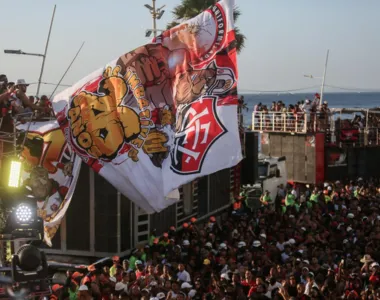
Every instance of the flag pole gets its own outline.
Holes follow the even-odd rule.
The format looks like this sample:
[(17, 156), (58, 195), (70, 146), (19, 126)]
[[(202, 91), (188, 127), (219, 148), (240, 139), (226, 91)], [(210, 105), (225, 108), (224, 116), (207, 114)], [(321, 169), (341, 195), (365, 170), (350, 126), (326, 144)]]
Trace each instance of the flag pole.
[(50, 38), (51, 33), (55, 15), (56, 7), (56, 5), (54, 5), (54, 7), (50, 25), (49, 31), (45, 47), (45, 51), (44, 51), (42, 63), (38, 83), (36, 95), (38, 98), (39, 94), (40, 88), (43, 74), (45, 63), (47, 52), (49, 44)]
[(328, 60), (329, 54), (329, 50), (327, 50), (325, 65), (324, 70), (324, 74), (322, 80), (321, 91), (319, 107), (320, 109), (322, 108), (323, 100), (323, 96), (325, 84), (326, 73), (327, 69)]
[(73, 59), (64, 73), (56, 86), (51, 95), (49, 98), (50, 99), (52, 98), (57, 89), (60, 85), (62, 81), (68, 72), (74, 62), (79, 54), (84, 45), (85, 42), (83, 42)]

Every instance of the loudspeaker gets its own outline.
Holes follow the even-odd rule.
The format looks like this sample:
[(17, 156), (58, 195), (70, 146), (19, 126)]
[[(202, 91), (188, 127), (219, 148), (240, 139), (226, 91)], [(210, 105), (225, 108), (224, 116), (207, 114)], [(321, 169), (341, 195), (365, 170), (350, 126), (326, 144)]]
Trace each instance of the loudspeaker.
[(258, 132), (245, 132), (245, 157), (242, 162), (241, 182), (243, 185), (248, 184), (254, 184), (258, 177)]

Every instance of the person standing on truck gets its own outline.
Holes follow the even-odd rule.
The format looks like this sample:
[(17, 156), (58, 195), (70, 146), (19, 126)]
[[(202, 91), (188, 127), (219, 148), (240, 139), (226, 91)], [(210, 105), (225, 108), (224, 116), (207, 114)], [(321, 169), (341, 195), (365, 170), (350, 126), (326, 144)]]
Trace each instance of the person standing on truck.
[(272, 198), (270, 197), (270, 193), (267, 189), (261, 196), (260, 199), (260, 201), (263, 207), (264, 206), (270, 208), (272, 208), (273, 204)]
[(112, 259), (113, 265), (111, 267), (109, 272), (111, 277), (114, 277), (117, 271), (117, 268), (120, 264), (120, 258), (117, 256), (113, 256)]
[(288, 207), (290, 208), (295, 207), (298, 212), (298, 204), (296, 202), (296, 198), (293, 193), (289, 190), (286, 195), (285, 198), (285, 206), (283, 206), (283, 212), (285, 213)]
[(289, 192), (288, 191), (285, 197), (285, 206), (289, 206), (291, 207), (295, 206), (296, 197), (295, 197), (293, 193)]
[(318, 203), (320, 194), (318, 190), (318, 188), (314, 188), (314, 189), (311, 195), (310, 196), (310, 201), (316, 203)]
[(233, 204), (233, 210), (234, 214), (239, 215), (244, 214), (245, 212), (245, 205), (244, 201), (246, 197), (245, 198), (244, 193), (240, 193), (240, 195), (236, 197), (235, 198), (235, 202)]

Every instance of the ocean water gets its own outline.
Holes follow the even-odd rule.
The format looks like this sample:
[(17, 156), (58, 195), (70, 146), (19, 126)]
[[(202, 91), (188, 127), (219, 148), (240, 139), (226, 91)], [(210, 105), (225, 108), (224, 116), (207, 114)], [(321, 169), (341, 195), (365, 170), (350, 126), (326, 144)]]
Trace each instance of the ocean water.
[[(343, 107), (348, 108), (357, 108), (355, 107), (369, 108), (380, 107), (380, 92), (378, 93), (325, 93), (323, 97), (323, 101), (327, 101), (330, 108), (331, 107), (335, 107), (339, 108)], [(249, 111), (244, 111), (244, 126), (246, 127), (251, 125), (252, 119), (252, 114), (254, 106), (260, 102), (264, 105), (270, 106), (273, 101), (281, 101), (288, 105), (289, 104), (294, 104), (298, 102), (307, 98), (312, 100), (314, 98), (314, 94), (302, 94), (298, 93), (296, 94), (242, 94), (247, 105)]]

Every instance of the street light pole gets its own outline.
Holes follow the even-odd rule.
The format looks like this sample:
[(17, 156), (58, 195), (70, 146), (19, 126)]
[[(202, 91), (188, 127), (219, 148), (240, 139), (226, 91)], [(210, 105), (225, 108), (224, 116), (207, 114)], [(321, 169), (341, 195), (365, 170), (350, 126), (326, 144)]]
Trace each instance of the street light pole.
[(42, 63), (38, 83), (36, 95), (38, 98), (39, 94), (40, 88), (43, 74), (45, 63), (48, 47), (53, 24), (56, 9), (56, 5), (54, 5), (54, 7), (51, 21), (48, 35), (45, 47), (45, 51), (44, 51)]
[(164, 5), (156, 10), (156, 0), (152, 0), (152, 6), (148, 4), (143, 5), (150, 11), (153, 21), (152, 19), (153, 28), (146, 31), (146, 36), (148, 37), (153, 31), (153, 35), (156, 39), (157, 35), (157, 32), (163, 30), (157, 30), (157, 25), (156, 21), (160, 19), (163, 15), (165, 11), (165, 10), (162, 9), (166, 6)]
[(156, 8), (155, 4), (156, 0), (152, 0), (152, 5), (153, 9), (152, 10), (153, 26), (153, 35), (156, 39), (157, 35), (157, 32), (156, 27), (157, 29), (156, 22), (157, 15), (156, 12)]
[(4, 53), (7, 54), (14, 54), (21, 55), (36, 56), (41, 57), (45, 56), (43, 54), (33, 53), (27, 53), (20, 50), (4, 50)]
[(327, 50), (326, 59), (325, 63), (324, 72), (322, 80), (321, 91), (320, 99), (319, 108), (321, 108), (323, 103), (323, 97), (325, 82), (327, 67), (329, 54), (329, 50)]

